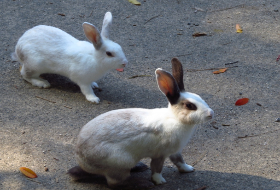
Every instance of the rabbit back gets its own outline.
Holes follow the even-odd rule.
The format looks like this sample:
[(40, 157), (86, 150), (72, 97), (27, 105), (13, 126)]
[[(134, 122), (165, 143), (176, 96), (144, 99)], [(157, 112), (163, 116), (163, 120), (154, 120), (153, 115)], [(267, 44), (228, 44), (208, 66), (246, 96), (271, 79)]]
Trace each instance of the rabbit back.
[[(84, 41), (80, 41), (75, 38), (67, 33), (57, 28), (51, 26), (39, 25), (25, 32), (23, 36), (19, 40), (16, 46), (16, 54), (20, 62), (31, 70), (35, 70), (40, 73), (53, 73), (62, 75), (70, 78), (72, 73), (74, 72), (70, 70), (77, 70), (78, 66), (82, 60), (90, 60), (92, 64), (94, 53), (94, 48), (91, 43)], [(84, 69), (87, 65), (82, 68)]]

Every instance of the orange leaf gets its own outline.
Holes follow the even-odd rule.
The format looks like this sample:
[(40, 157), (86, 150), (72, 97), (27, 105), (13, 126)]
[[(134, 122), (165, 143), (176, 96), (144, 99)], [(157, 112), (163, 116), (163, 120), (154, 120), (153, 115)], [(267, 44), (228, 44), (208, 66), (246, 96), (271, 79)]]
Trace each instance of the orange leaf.
[(238, 33), (242, 33), (243, 31), (239, 24), (236, 24), (236, 32)]
[(228, 69), (226, 68), (222, 68), (224, 69), (219, 69), (220, 74), (221, 73), (223, 73)]
[(247, 104), (249, 102), (249, 98), (242, 98), (238, 100), (237, 100), (235, 104), (237, 106), (239, 106)]
[(37, 178), (37, 176), (35, 172), (28, 168), (24, 167), (20, 167), (19, 170), (26, 176), (30, 178)]
[(217, 74), (224, 73), (227, 69), (228, 68), (223, 68), (221, 69), (217, 70), (219, 71), (214, 71), (213, 74)]

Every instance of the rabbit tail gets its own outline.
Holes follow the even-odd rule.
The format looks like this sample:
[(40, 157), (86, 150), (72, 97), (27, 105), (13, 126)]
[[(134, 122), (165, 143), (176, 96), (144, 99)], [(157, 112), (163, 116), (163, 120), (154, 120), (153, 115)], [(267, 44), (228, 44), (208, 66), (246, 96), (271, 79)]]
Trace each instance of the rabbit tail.
[(18, 61), (19, 63), (19, 59), (16, 53), (14, 51), (12, 54), (11, 52), (11, 57), (12, 61)]

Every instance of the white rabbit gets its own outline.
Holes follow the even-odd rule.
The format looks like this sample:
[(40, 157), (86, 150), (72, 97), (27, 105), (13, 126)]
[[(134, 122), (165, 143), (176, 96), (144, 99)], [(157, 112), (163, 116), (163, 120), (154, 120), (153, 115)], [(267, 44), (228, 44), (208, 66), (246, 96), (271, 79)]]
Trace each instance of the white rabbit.
[(106, 177), (108, 185), (112, 187), (122, 184), (130, 175), (130, 169), (137, 164), (140, 159), (148, 157), (152, 159), (151, 163), (152, 181), (156, 184), (161, 184), (166, 182), (161, 173), (164, 161), (168, 156), (177, 167), (180, 172), (190, 172), (195, 171), (193, 167), (185, 163), (182, 157), (181, 152), (184, 147), (190, 139), (194, 131), (195, 125), (209, 120), (213, 118), (214, 112), (201, 97), (196, 94), (184, 91), (182, 63), (176, 58), (172, 58), (172, 66), (173, 76), (169, 73), (161, 69), (155, 71), (157, 82), (160, 90), (166, 95), (169, 102), (168, 108), (148, 109), (137, 108), (113, 110), (98, 116), (85, 125), (80, 131), (76, 148), (76, 155), (79, 166), (69, 170), (69, 173), (75, 178), (79, 178), (79, 169), (81, 174), (85, 173), (98, 174)]
[(55, 27), (40, 25), (26, 31), (19, 40), (12, 55), (12, 59), (21, 63), (22, 64), (21, 73), (24, 79), (33, 85), (42, 88), (46, 88), (50, 87), (50, 82), (39, 77), (44, 73), (49, 73), (58, 74), (67, 77), (78, 85), (88, 101), (99, 103), (99, 98), (94, 93), (92, 88), (98, 87), (96, 81), (102, 77), (107, 72), (112, 69), (116, 69), (119, 71), (123, 71), (123, 69), (128, 62), (124, 54), (120, 45), (110, 40), (109, 39), (109, 28), (112, 22), (112, 14), (107, 12), (104, 18), (101, 34), (95, 26), (89, 23), (83, 23), (84, 32), (90, 43), (86, 41), (80, 41), (67, 33)]

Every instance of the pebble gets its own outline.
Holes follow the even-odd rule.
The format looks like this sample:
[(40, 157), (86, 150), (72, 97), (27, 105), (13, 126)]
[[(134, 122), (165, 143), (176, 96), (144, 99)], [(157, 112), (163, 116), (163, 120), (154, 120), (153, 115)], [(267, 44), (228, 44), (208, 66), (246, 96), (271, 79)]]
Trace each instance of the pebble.
[(280, 118), (277, 118), (275, 122), (280, 122)]

